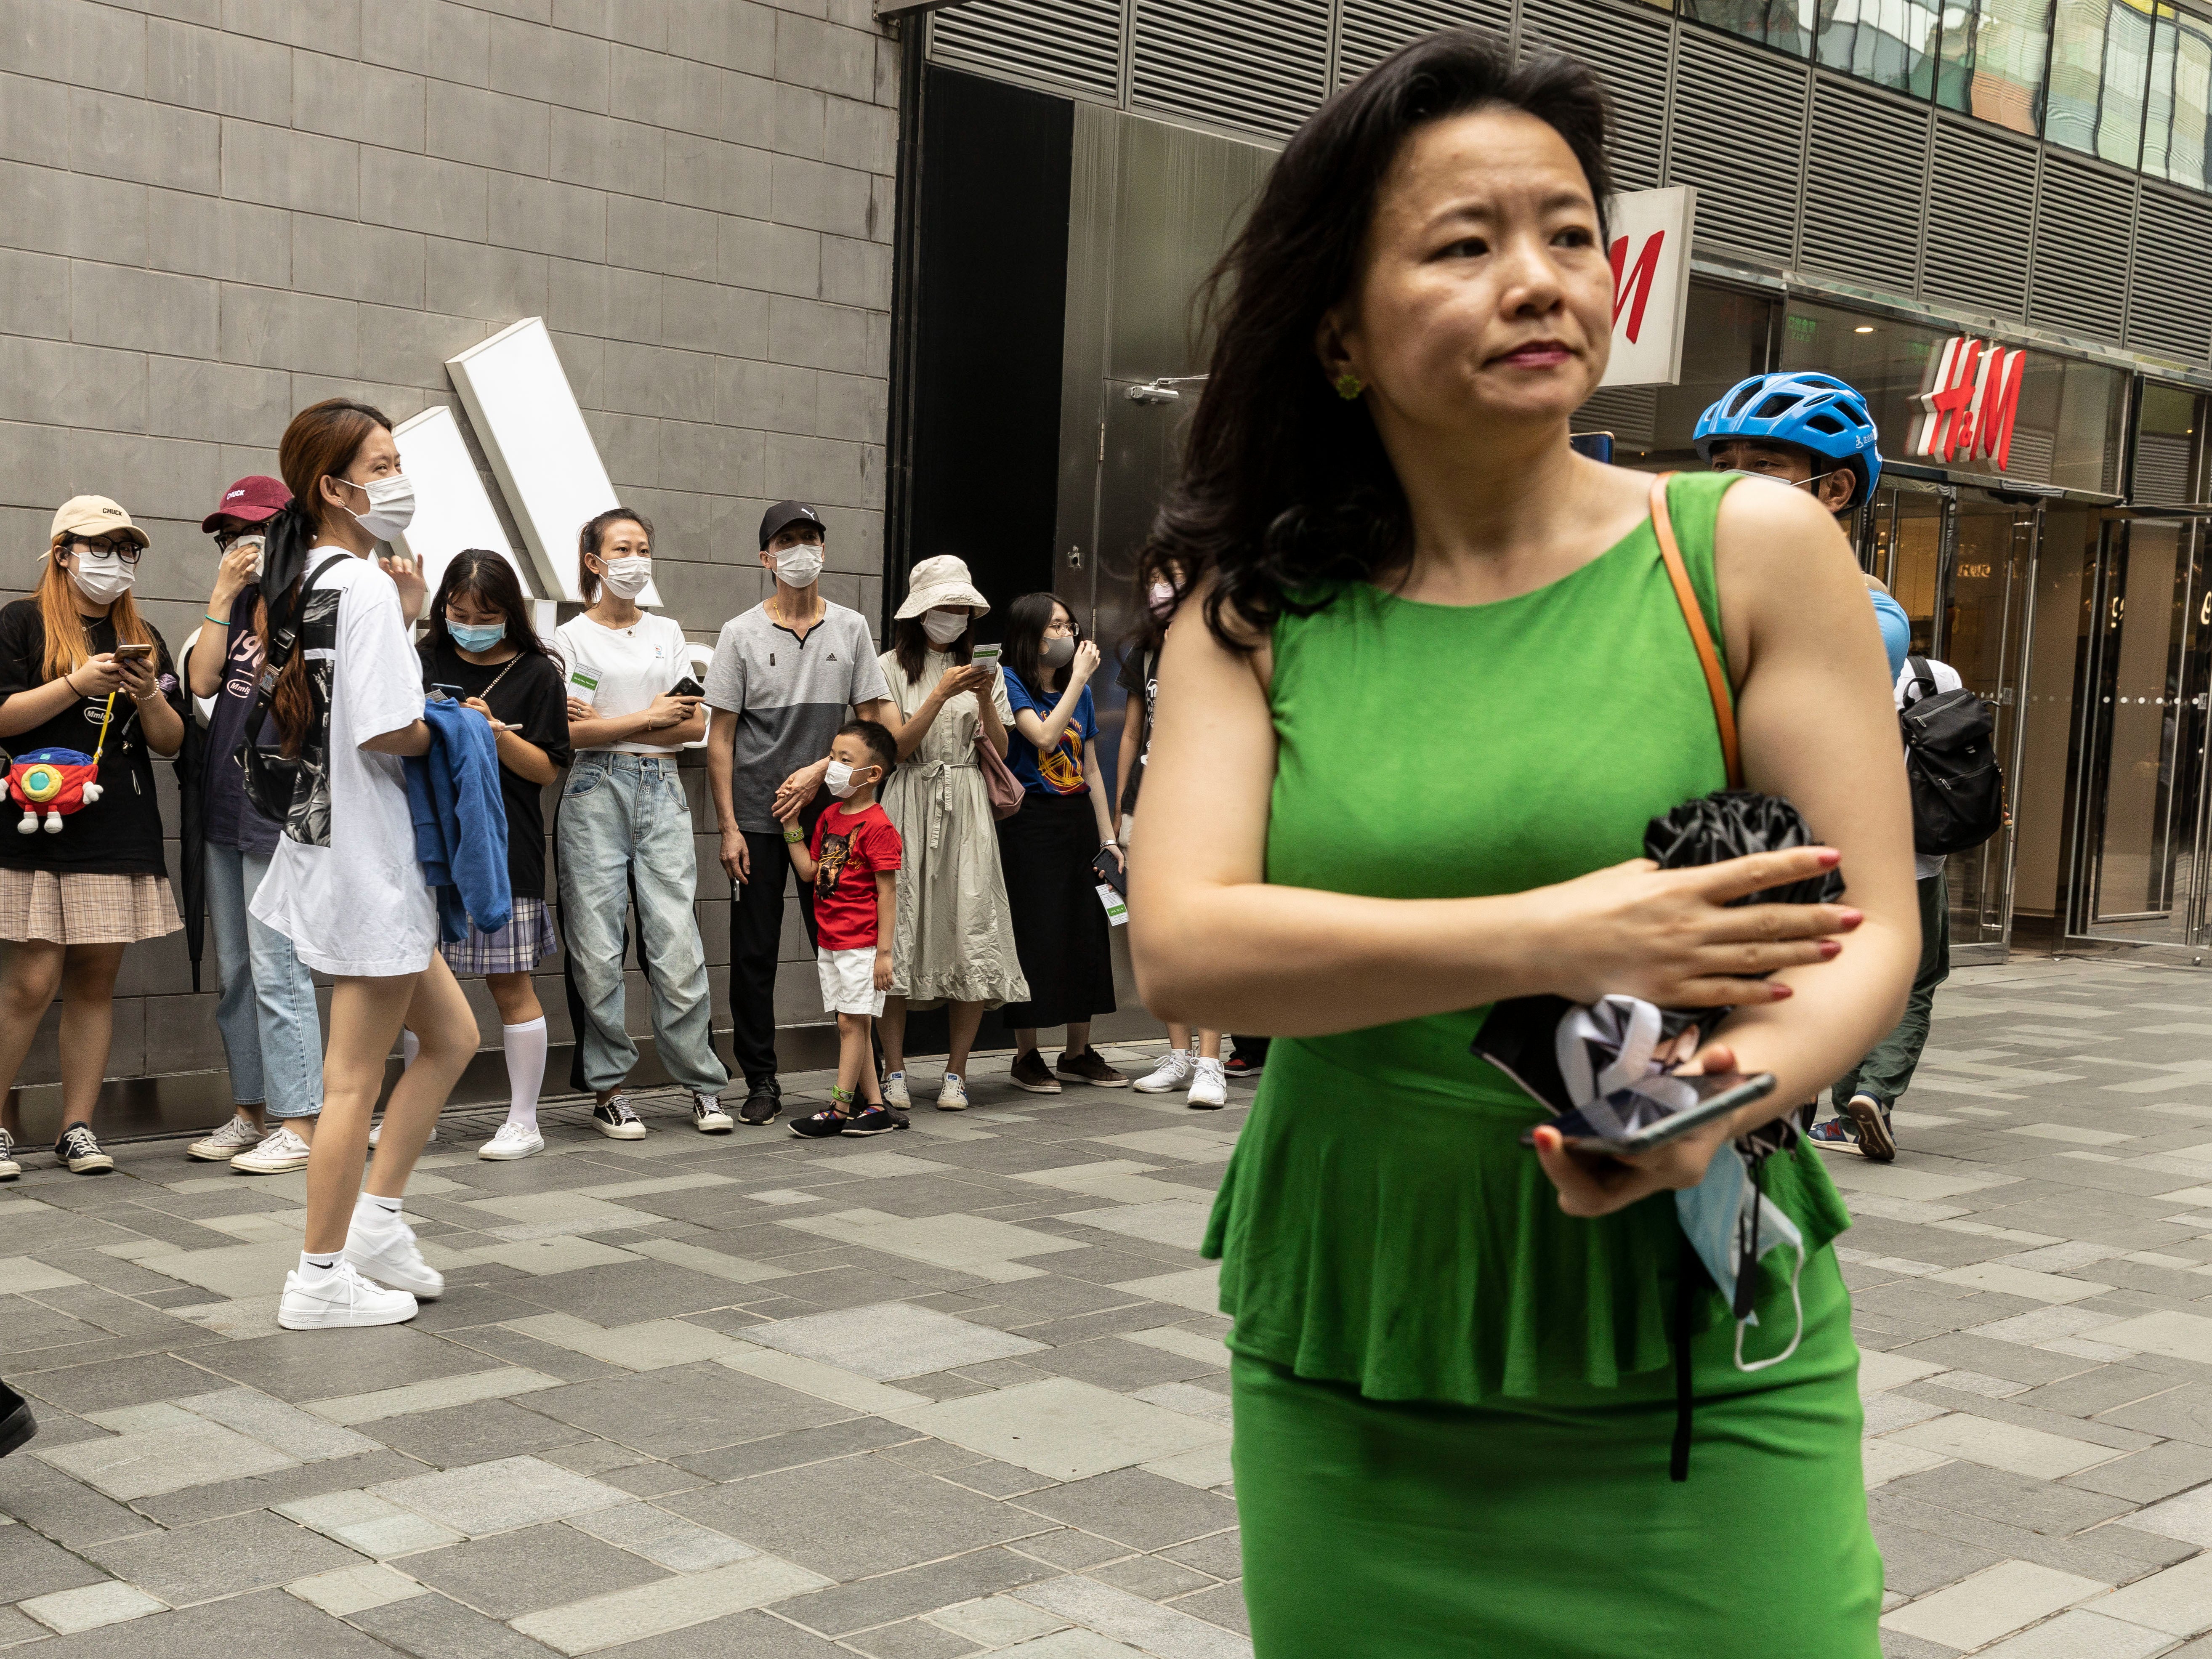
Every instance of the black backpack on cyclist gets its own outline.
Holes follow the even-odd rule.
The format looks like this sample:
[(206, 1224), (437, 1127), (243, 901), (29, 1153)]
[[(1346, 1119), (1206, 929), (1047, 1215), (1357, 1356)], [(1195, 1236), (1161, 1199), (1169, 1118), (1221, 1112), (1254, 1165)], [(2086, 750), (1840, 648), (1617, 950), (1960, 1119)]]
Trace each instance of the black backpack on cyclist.
[(1995, 753), (1993, 713), (1989, 704), (1970, 689), (1939, 692), (1927, 658), (1916, 655), (1906, 659), (1921, 696), (1899, 711), (1912, 804), (1915, 851), (1923, 855), (1947, 854), (1968, 850), (1985, 842), (2003, 825), (2005, 810), (2002, 778)]

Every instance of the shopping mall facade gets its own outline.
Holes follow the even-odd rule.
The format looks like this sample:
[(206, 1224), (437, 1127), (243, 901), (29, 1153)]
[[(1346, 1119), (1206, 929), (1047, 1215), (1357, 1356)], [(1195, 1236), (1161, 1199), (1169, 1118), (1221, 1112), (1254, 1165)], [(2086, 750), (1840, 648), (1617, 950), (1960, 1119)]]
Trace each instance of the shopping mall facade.
[(1696, 465), (1689, 438), (1698, 411), (1736, 380), (1766, 369), (1821, 369), (1863, 390), (1883, 432), (1883, 484), (1855, 526), (1861, 556), (1911, 613), (1917, 648), (1949, 660), (1996, 708), (2014, 821), (1996, 842), (1953, 861), (1954, 941), (1962, 961), (2097, 940), (2196, 963), (2209, 929), (2205, 742), (2212, 678), (2204, 404), (2212, 390), (2212, 12), (2162, 0), (1971, 0), (1965, 6), (1681, 0), (1676, 9), (1594, 0), (970, 0), (933, 15), (926, 64), (908, 66), (891, 445), (890, 557), (921, 557), (953, 542), (978, 499), (999, 503), (1003, 582), (1053, 586), (1089, 605), (1103, 636), (1126, 623), (1127, 562), (1163, 477), (1194, 374), (1185, 301), (1279, 143), (1322, 96), (1425, 28), (1471, 22), (1577, 54), (1602, 70), (1617, 109), (1616, 165), (1623, 190), (1692, 185), (1697, 202), (1678, 383), (1601, 391), (1577, 426), (1614, 434), (1618, 459), (1645, 468)]

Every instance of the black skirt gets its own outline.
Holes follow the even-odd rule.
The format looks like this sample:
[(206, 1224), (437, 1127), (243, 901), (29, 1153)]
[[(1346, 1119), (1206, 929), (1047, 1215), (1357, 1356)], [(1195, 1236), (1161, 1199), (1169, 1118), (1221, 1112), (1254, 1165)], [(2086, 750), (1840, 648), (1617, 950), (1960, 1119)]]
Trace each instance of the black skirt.
[(1018, 812), (997, 823), (1001, 863), (1019, 961), (1030, 990), (1029, 1001), (1003, 1005), (999, 1016), (1009, 1029), (1029, 1029), (1083, 1022), (1115, 1011), (1109, 924), (1097, 894), (1092, 860), (1100, 849), (1095, 817), (1088, 793), (1066, 796), (1029, 793)]

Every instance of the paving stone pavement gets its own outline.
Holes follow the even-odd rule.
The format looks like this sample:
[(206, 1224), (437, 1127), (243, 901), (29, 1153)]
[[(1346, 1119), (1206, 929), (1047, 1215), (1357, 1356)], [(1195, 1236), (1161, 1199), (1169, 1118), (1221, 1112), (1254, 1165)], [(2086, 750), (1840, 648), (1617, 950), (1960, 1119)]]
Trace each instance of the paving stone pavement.
[[(549, 1153), (515, 1164), (475, 1158), (493, 1116), (457, 1113), (422, 1165), (408, 1206), (449, 1293), (408, 1328), (280, 1334), (273, 1293), (298, 1248), (303, 1177), (246, 1178), (185, 1158), (182, 1141), (123, 1146), (111, 1177), (33, 1168), (0, 1195), (0, 1371), (38, 1401), (40, 1437), (0, 1466), (0, 1646), (39, 1643), (69, 1658), (416, 1655), (421, 1659), (692, 1656), (1224, 1659), (1247, 1655), (1216, 1277), (1195, 1247), (1251, 1091), (1217, 1114), (1121, 1090), (1033, 1097), (1011, 1088), (1003, 1057), (977, 1062), (969, 1114), (916, 1110), (911, 1132), (860, 1142), (801, 1143), (775, 1127), (698, 1137), (676, 1097), (646, 1099), (647, 1140), (608, 1142), (573, 1102), (544, 1112)], [(1824, 1153), (1857, 1219), (1840, 1244), (1863, 1348), (1869, 1506), (1889, 1575), (1882, 1642), (1899, 1659), (1976, 1652), (2011, 1659), (2211, 1658), (2212, 1391), (2212, 977), (2102, 957), (1961, 970), (1945, 990), (1893, 1166)], [(793, 1079), (792, 1103), (827, 1097), (817, 1074)]]

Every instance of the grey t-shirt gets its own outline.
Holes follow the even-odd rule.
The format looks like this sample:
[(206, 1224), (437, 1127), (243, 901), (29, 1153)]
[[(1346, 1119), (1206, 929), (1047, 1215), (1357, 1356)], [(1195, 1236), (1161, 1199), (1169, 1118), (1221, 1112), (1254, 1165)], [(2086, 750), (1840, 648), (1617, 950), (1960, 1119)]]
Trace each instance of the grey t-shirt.
[(849, 707), (889, 696), (866, 621), (855, 611), (826, 601), (823, 617), (803, 638), (771, 621), (763, 605), (728, 621), (720, 630), (705, 682), (705, 700), (712, 708), (738, 716), (732, 794), (738, 826), (747, 832), (775, 829), (772, 806), (776, 789), (793, 771), (825, 757)]

